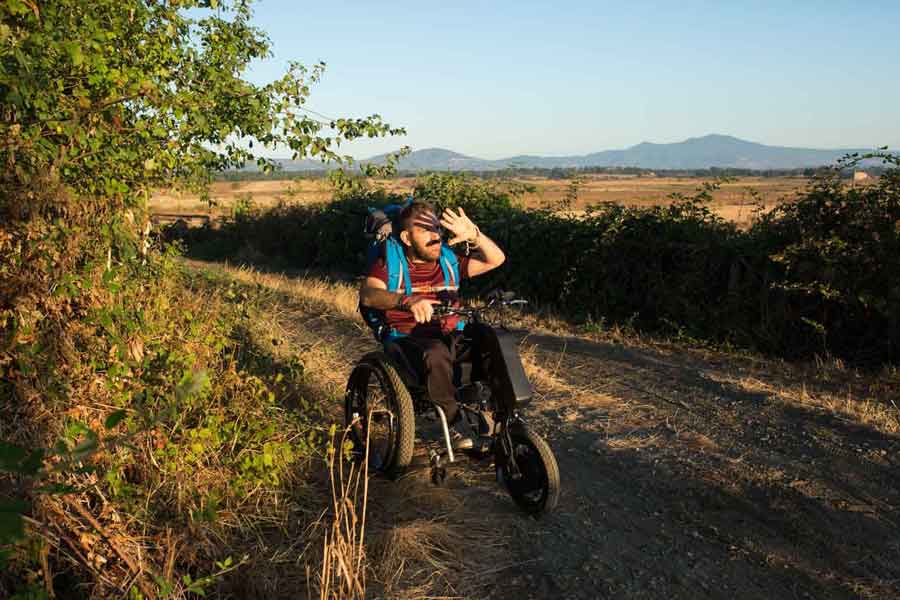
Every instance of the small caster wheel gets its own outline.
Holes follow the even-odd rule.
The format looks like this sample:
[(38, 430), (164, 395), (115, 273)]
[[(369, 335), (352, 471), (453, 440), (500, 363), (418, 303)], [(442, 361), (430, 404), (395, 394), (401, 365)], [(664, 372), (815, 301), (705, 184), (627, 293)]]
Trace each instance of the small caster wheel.
[(446, 481), (447, 475), (447, 471), (445, 467), (436, 467), (432, 469), (431, 476), (432, 483), (437, 486), (443, 486)]

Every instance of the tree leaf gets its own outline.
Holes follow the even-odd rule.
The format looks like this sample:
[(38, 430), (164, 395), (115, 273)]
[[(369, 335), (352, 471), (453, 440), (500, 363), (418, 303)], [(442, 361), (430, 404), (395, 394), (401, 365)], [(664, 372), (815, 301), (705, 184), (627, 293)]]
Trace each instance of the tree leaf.
[(30, 509), (29, 505), (24, 501), (13, 499), (0, 499), (0, 544), (6, 544), (21, 539), (24, 535), (24, 529), (22, 515)]
[(80, 66), (83, 62), (83, 53), (80, 44), (73, 42), (68, 44), (67, 45), (67, 51), (72, 62), (76, 66)]
[(104, 423), (105, 429), (112, 429), (126, 417), (127, 411), (123, 409), (120, 409), (108, 415)]
[(0, 470), (17, 472), (20, 465), (27, 455), (27, 451), (25, 449), (15, 445), (4, 442), (0, 442)]

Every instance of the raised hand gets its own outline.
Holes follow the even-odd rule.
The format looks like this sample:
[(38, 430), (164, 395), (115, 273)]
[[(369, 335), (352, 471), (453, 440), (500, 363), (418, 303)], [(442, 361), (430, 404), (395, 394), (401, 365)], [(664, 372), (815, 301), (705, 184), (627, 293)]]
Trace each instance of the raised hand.
[(480, 233), (478, 228), (466, 215), (462, 208), (458, 208), (456, 213), (451, 208), (446, 208), (441, 215), (441, 225), (452, 233), (453, 237), (447, 242), (451, 245), (468, 241), (474, 241)]

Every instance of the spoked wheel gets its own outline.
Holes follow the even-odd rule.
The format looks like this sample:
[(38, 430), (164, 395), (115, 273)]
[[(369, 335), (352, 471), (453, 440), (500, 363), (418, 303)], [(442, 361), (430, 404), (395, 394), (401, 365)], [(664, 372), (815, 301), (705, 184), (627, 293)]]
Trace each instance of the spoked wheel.
[(368, 457), (370, 469), (393, 476), (412, 461), (415, 424), (412, 400), (408, 391), (390, 360), (385, 354), (376, 352), (365, 355), (351, 373), (348, 383), (345, 400), (345, 424), (350, 427), (350, 438), (353, 444), (353, 453), (361, 460), (366, 454), (366, 440), (368, 435), (369, 446)]
[[(495, 441), (496, 453), (496, 466), (498, 479), (505, 487), (515, 502), (527, 513), (535, 515), (551, 511), (558, 502), (560, 490), (560, 479), (558, 466), (554, 455), (544, 439), (523, 425), (513, 425), (508, 433), (512, 442), (511, 456), (507, 456), (506, 444), (499, 439)], [(511, 461), (515, 461), (515, 469), (512, 468)]]

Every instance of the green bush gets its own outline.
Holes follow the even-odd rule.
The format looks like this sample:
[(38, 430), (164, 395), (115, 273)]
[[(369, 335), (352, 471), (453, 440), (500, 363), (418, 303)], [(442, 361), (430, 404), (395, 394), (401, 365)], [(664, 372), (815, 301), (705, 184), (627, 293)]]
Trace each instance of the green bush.
[[(264, 359), (241, 334), (239, 324), (253, 316), (246, 305), (193, 287), (193, 280), (178, 273), (172, 252), (148, 245), (146, 202), (152, 187), (177, 185), (201, 190), (212, 172), (253, 162), (267, 170), (273, 162), (256, 156), (252, 145), (290, 148), (294, 157), (340, 158), (335, 150), (341, 141), (401, 133), (375, 116), (322, 123), (301, 109), (325, 67), (290, 64), (282, 78), (257, 85), (242, 77), (249, 64), (270, 54), (266, 35), (252, 24), (251, 2), (243, 0), (112, 0), (11, 1), (0, 3), (0, 239), (0, 558), (13, 564), (0, 566), (0, 597), (9, 597), (56, 573), (57, 597), (121, 595), (120, 587), (136, 585), (146, 598), (159, 591), (196, 592), (210, 580), (191, 578), (216, 564), (226, 532), (242, 531), (240, 508), (248, 498), (258, 502), (252, 510), (285, 510), (272, 499), (315, 442), (310, 423), (282, 409), (292, 367)], [(78, 540), (89, 519), (100, 519), (123, 539), (140, 534), (144, 575), (109, 560), (101, 576), (79, 548), (53, 554), (49, 570), (35, 562), (43, 537), (24, 524), (28, 513), (61, 539)], [(165, 528), (189, 531), (197, 551), (171, 571), (183, 583), (152, 581), (146, 571), (160, 572), (174, 541), (161, 536)], [(201, 526), (218, 508), (227, 515), (228, 527)], [(248, 219), (253, 207), (246, 203), (234, 218)]]
[[(829, 353), (859, 363), (897, 361), (899, 335), (897, 317), (900, 288), (900, 258), (897, 223), (900, 218), (900, 184), (897, 170), (888, 171), (872, 185), (854, 187), (841, 177), (842, 168), (823, 172), (796, 202), (785, 203), (761, 218), (747, 231), (717, 216), (708, 206), (715, 185), (706, 186), (692, 196), (674, 196), (671, 205), (632, 209), (611, 203), (590, 207), (583, 216), (549, 208), (526, 211), (517, 200), (524, 189), (519, 184), (437, 173), (420, 178), (414, 194), (439, 206), (460, 206), (507, 252), (507, 264), (470, 285), (483, 289), (498, 286), (513, 289), (542, 305), (550, 306), (578, 322), (627, 323), (643, 330), (749, 348), (793, 358)], [(367, 207), (403, 199), (383, 192), (359, 188), (338, 194), (333, 202), (306, 206), (282, 205), (247, 218), (229, 220), (219, 230), (199, 229), (188, 232), (189, 252), (208, 258), (234, 257), (250, 247), (248, 255), (292, 267), (360, 273), (365, 265), (366, 241), (361, 232)]]
[[(900, 326), (897, 321), (900, 310), (900, 197), (900, 168), (889, 169), (873, 184), (855, 186), (842, 179), (841, 172), (856, 164), (859, 156), (834, 169), (822, 173), (796, 202), (781, 205), (758, 222), (748, 234), (749, 244), (767, 257), (761, 283), (768, 295), (765, 311), (759, 318), (779, 333), (779, 350), (789, 355), (828, 352), (859, 362), (897, 361), (900, 356)], [(878, 153), (889, 164), (897, 165), (897, 157)]]

